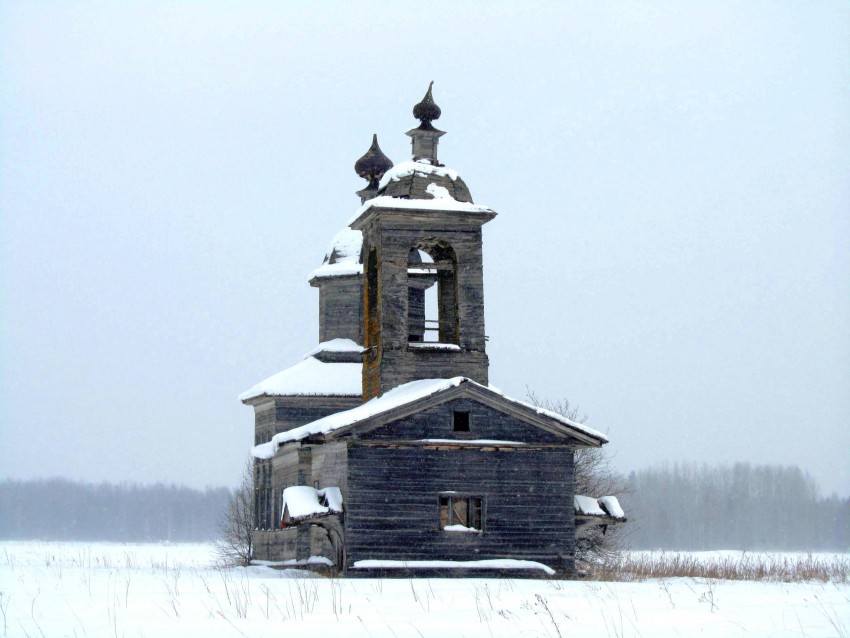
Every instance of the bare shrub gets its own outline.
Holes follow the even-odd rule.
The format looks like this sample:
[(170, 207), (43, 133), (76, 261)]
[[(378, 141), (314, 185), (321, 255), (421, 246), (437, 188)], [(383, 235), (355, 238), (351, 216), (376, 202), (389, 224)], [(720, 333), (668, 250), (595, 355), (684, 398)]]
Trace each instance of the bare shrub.
[[(604, 496), (619, 496), (629, 491), (625, 478), (614, 470), (611, 464), (611, 458), (604, 448), (591, 448), (577, 448), (574, 455), (575, 493), (596, 498)], [(576, 561), (585, 569), (595, 569), (611, 561), (617, 561), (626, 544), (626, 533), (622, 525), (613, 525), (604, 529), (600, 526), (590, 530), (576, 540)], [(566, 399), (554, 401), (537, 396), (533, 391), (527, 388), (527, 399), (534, 405), (559, 414), (582, 425), (589, 418)]]
[(222, 566), (249, 565), (252, 558), (253, 548), (253, 537), (255, 528), (254, 513), (253, 472), (253, 462), (249, 459), (245, 465), (239, 485), (231, 491), (225, 510), (221, 514), (219, 524), (220, 537), (216, 543), (216, 552), (219, 562)]

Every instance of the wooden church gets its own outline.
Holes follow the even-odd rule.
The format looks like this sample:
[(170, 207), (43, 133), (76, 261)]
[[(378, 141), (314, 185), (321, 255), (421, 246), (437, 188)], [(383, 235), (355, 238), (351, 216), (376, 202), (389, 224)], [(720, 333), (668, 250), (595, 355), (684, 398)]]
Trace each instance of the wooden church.
[(475, 204), (462, 178), (438, 160), (438, 142), (445, 133), (432, 125), (441, 115), (430, 88), (412, 112), (420, 124), (406, 133), (412, 139), (412, 159), (394, 165), (382, 152), (375, 137), (367, 153), (356, 162), (355, 171), (369, 183), (359, 193), (362, 205), (334, 240), (321, 266), (310, 275), (309, 283), (319, 290), (319, 344), (297, 364), (265, 380), (239, 396), (255, 410), (255, 513), (254, 558), (284, 565), (313, 565), (351, 576), (423, 575), (534, 576), (572, 573), (577, 528), (595, 517), (600, 522), (623, 516), (621, 512), (575, 510), (573, 456), (577, 447), (597, 447), (607, 442), (603, 434), (556, 414), (507, 397), (489, 386), (484, 317), (482, 227), (497, 215), (491, 208)]

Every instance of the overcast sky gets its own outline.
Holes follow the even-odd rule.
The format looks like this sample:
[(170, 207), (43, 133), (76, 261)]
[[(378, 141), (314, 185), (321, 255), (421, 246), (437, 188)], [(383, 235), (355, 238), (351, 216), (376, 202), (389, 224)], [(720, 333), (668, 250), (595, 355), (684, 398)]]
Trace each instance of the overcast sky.
[(616, 466), (624, 472), (666, 461), (798, 464), (816, 478), (825, 493), (850, 494), (850, 6), (846, 2), (434, 3), (3, 3), (0, 7), (0, 210), (2, 214), (2, 393), (0, 475), (18, 479), (62, 475), (78, 479), (222, 485), (234, 483), (253, 442), (253, 413), (236, 395), (298, 360), (318, 342), (318, 294), (305, 280), (359, 204), (354, 163), (377, 133), (384, 152), (396, 163), (410, 157), (411, 110), (431, 81), (442, 112), (440, 159), (462, 175), (476, 201), (500, 213), (485, 229), (486, 316), (492, 383), (512, 397), (567, 398), (589, 416), (588, 424), (609, 434)]

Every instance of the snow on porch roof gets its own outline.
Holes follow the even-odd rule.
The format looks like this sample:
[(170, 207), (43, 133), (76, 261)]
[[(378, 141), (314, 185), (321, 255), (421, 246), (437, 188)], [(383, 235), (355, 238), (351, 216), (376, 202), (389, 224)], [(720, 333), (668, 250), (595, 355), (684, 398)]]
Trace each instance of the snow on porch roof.
[(415, 381), (400, 385), (382, 395), (354, 408), (334, 414), (296, 428), (276, 434), (271, 440), (272, 455), (280, 445), (287, 442), (301, 440), (312, 435), (327, 434), (380, 414), (424, 398), (441, 391), (467, 383), (497, 395), (513, 403), (527, 408), (586, 434), (603, 442), (607, 442), (607, 437), (598, 431), (573, 421), (557, 413), (509, 398), (492, 388), (488, 388), (465, 377), (456, 377), (449, 379), (430, 379)]
[(335, 396), (358, 397), (362, 395), (362, 364), (357, 362), (323, 362), (312, 356), (324, 351), (337, 352), (350, 352), (359, 351), (363, 348), (349, 339), (336, 339), (323, 343), (306, 355), (304, 360), (266, 379), (239, 395), (239, 399), (243, 402), (261, 396)]

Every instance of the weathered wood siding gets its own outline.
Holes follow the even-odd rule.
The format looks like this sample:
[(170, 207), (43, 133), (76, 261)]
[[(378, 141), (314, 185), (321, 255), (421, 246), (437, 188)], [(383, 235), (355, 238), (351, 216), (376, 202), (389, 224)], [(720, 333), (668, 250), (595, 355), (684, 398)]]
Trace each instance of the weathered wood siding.
[(320, 289), (319, 308), (319, 341), (324, 342), (336, 338), (350, 339), (359, 344), (363, 344), (363, 314), (362, 275), (324, 278), (316, 280), (316, 286)]
[[(375, 249), (377, 257), (378, 323), (376, 334), (365, 337), (366, 343), (375, 347), (366, 358), (364, 368), (364, 397), (368, 399), (408, 381), (426, 378), (447, 378), (455, 376), (466, 376), (486, 385), (488, 381), (488, 362), (485, 343), (483, 281), (482, 224), (490, 218), (490, 214), (459, 214), (451, 211), (425, 211), (407, 210), (399, 212), (380, 209), (361, 223), (364, 236), (364, 255)], [(440, 243), (451, 247), (456, 257), (455, 275), (457, 300), (456, 315), (459, 327), (458, 350), (447, 352), (424, 351), (408, 346), (408, 256), (412, 248), (422, 245)]]
[[(499, 558), (535, 560), (564, 571), (572, 571), (574, 538), (572, 450), (568, 448), (520, 449), (513, 451), (485, 451), (477, 449), (436, 450), (432, 449), (378, 446), (364, 442), (349, 444), (349, 495), (346, 505), (347, 566), (364, 559), (424, 560), (477, 560)], [(484, 531), (480, 533), (450, 532), (439, 529), (439, 494), (448, 491), (483, 497)]]
[(258, 530), (253, 533), (253, 559), (260, 560), (281, 561), (296, 558), (297, 552), (298, 531), (294, 528), (279, 530)]
[(297, 396), (272, 397), (266, 401), (254, 404), (255, 418), (255, 434), (254, 441), (255, 445), (267, 442), (277, 433), (290, 430), (332, 414), (355, 407), (363, 402), (360, 397)]
[(281, 561), (292, 560), (305, 560), (312, 556), (323, 556), (338, 564), (342, 562), (341, 558), (342, 550), (339, 518), (334, 515), (321, 520), (321, 525), (306, 525), (293, 526), (282, 529), (255, 531), (253, 539), (253, 558), (257, 560)]
[[(544, 444), (565, 444), (564, 439), (476, 401), (468, 399), (456, 399), (447, 401), (432, 408), (393, 422), (362, 435), (365, 440), (383, 439), (388, 440), (454, 439), (460, 440), (485, 439)], [(453, 432), (453, 411), (466, 411), (470, 414), (469, 432)]]
[(336, 486), (341, 489), (344, 500), (347, 495), (347, 443), (330, 443), (328, 444), (311, 446), (312, 456), (312, 471), (313, 485), (319, 488)]
[(275, 415), (274, 428), (276, 433), (290, 430), (332, 414), (358, 406), (363, 402), (359, 397), (299, 396), (301, 397), (275, 397)]

